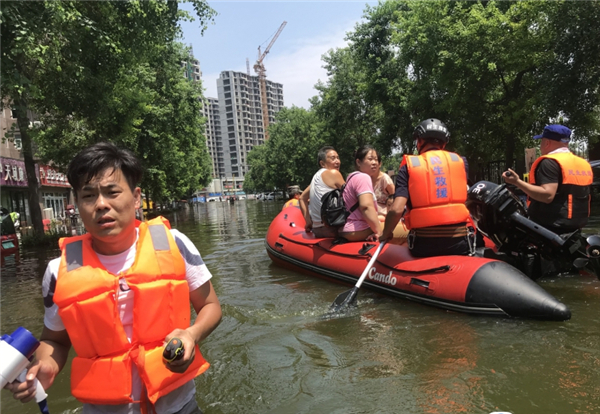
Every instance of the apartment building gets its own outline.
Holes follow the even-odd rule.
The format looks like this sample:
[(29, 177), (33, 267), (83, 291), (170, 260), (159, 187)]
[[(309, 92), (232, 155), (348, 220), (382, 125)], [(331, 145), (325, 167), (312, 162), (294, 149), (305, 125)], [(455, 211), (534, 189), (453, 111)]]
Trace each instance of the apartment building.
[[(261, 97), (258, 76), (250, 76), (245, 73), (232, 71), (222, 71), (217, 82), (222, 146), (223, 150), (224, 178), (233, 184), (235, 178), (235, 188), (242, 186), (243, 178), (248, 171), (247, 156), (250, 150), (255, 146), (264, 143), (265, 139), (263, 128)], [(275, 116), (284, 105), (283, 98), (283, 85), (278, 83), (267, 80), (267, 103), (270, 124), (275, 122)]]
[(207, 97), (203, 103), (202, 112), (203, 117), (206, 118), (205, 130), (206, 142), (212, 162), (213, 179), (217, 179), (225, 176), (225, 167), (221, 135), (221, 130), (219, 106), (219, 102), (217, 98)]

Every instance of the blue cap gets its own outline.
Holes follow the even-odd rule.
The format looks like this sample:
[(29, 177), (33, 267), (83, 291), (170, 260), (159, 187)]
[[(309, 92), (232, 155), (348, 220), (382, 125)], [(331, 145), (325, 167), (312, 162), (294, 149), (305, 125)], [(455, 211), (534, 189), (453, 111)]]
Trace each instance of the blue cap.
[(566, 143), (570, 142), (570, 139), (572, 131), (568, 127), (558, 124), (553, 124), (551, 125), (547, 125), (544, 129), (542, 135), (537, 135), (532, 138), (535, 140), (545, 138), (552, 140)]

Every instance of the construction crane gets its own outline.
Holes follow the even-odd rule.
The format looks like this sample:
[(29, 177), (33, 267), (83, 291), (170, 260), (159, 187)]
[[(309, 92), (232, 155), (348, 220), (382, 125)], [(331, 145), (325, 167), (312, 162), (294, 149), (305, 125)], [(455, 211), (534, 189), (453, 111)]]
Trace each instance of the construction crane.
[(272, 46), (280, 34), (287, 23), (285, 20), (279, 28), (266, 48), (262, 53), (259, 45), (258, 50), (258, 58), (253, 67), (259, 78), (259, 85), (261, 97), (261, 101), (263, 124), (263, 128), (265, 140), (269, 138), (268, 132), (269, 120), (266, 79), (266, 70), (263, 64), (263, 60), (269, 52)]

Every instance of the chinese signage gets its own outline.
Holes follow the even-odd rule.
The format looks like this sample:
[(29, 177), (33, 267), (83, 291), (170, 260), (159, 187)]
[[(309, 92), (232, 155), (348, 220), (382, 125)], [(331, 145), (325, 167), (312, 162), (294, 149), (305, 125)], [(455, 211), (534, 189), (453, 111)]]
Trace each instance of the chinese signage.
[(1, 176), (0, 185), (4, 186), (8, 186), (27, 187), (28, 183), (26, 174), (25, 169), (25, 165), (24, 161), (4, 158), (0, 158), (0, 164), (2, 173)]
[(70, 185), (66, 177), (66, 175), (53, 169), (54, 168), (49, 166), (43, 165), (39, 165), (40, 185), (45, 186), (50, 186), (70, 188)]
[(444, 170), (442, 160), (437, 156), (431, 156), (429, 159), (435, 178), (436, 198), (448, 198), (448, 191), (446, 178), (446, 174)]

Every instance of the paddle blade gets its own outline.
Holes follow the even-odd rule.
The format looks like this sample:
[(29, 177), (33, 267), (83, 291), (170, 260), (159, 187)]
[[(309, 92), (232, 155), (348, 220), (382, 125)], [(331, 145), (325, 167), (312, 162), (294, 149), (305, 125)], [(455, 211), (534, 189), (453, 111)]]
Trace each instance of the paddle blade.
[(358, 288), (356, 286), (351, 289), (341, 294), (335, 299), (330, 308), (330, 312), (339, 312), (344, 309), (356, 302), (358, 292)]

